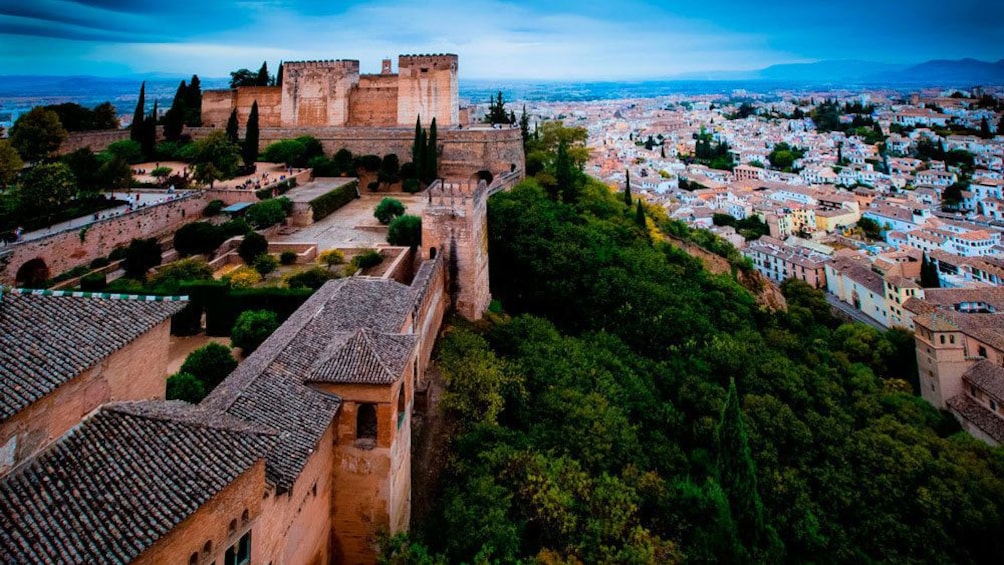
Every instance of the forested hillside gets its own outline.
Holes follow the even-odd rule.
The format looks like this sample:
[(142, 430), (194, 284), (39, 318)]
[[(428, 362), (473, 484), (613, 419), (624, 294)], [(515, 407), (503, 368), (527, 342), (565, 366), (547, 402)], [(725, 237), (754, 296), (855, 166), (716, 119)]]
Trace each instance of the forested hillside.
[(474, 326), (457, 322), (440, 344), (438, 360), (448, 388), (441, 405), (452, 425), (449, 457), (433, 514), (407, 536), (385, 544), (387, 562), (708, 563), (1003, 563), (1004, 555), (1004, 450), (993, 450), (960, 432), (952, 420), (913, 395), (908, 383), (915, 371), (912, 337), (904, 332), (880, 333), (869, 327), (836, 323), (822, 295), (799, 282), (786, 283), (787, 313), (766, 313), (729, 275), (713, 276), (683, 252), (658, 240), (657, 221), (644, 217), (602, 185), (579, 178), (576, 191), (546, 191), (531, 180), (489, 202), (489, 221), (492, 292), (506, 311)]

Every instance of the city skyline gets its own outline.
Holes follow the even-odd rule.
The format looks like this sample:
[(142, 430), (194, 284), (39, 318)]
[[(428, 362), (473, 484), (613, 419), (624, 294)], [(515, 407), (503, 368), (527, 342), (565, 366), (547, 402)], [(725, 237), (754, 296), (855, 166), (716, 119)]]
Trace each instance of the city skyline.
[(931, 59), (1001, 59), (1004, 29), (994, 23), (1004, 18), (1004, 6), (971, 0), (957, 2), (947, 11), (933, 1), (872, 3), (854, 0), (835, 6), (766, 0), (753, 11), (733, 0), (710, 7), (700, 4), (663, 5), (635, 0), (613, 4), (559, 0), (542, 7), (523, 1), (476, 0), (464, 3), (437, 0), (421, 5), (394, 0), (339, 3), (231, 0), (211, 3), (180, 2), (150, 6), (118, 0), (39, 0), (30, 4), (0, 3), (0, 63), (8, 74), (115, 76), (134, 73), (197, 74), (220, 77), (240, 67), (255, 68), (267, 59), (273, 72), (279, 61), (338, 57), (360, 59), (363, 72), (378, 72), (380, 59), (401, 53), (448, 52), (461, 54), (466, 78), (590, 80), (660, 78), (700, 72), (752, 70), (778, 64), (850, 59), (892, 63), (917, 63)]

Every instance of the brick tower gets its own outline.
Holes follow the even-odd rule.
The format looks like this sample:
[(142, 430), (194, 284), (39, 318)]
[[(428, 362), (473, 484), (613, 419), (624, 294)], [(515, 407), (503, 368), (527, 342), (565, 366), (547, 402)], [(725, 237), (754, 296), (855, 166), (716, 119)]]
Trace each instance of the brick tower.
[(428, 204), (423, 214), (422, 231), (423, 258), (433, 258), (438, 254), (445, 254), (448, 267), (448, 289), (452, 304), (459, 314), (470, 320), (479, 320), (490, 303), (487, 225), (487, 208), (488, 186), (483, 180), (477, 184), (456, 182), (434, 183), (428, 190)]

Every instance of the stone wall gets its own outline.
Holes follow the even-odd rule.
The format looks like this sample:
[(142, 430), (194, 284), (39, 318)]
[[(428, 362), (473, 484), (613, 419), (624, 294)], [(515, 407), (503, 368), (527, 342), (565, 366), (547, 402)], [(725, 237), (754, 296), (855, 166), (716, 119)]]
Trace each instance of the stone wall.
[(0, 461), (0, 474), (6, 473), (10, 468), (36, 453), (79, 423), (87, 415), (104, 403), (114, 401), (164, 398), (165, 393), (170, 322), (165, 321), (141, 336), (128, 345), (83, 372), (51, 393), (0, 424), (0, 445), (12, 447), (13, 461)]
[(356, 88), (352, 91), (350, 101), (350, 116), (348, 122), (348, 126), (365, 126), (372, 127), (397, 125), (398, 97), (398, 75), (362, 75)]
[[(250, 531), (252, 544), (251, 563), (266, 563), (254, 552), (254, 545), (260, 534), (260, 516), (262, 509), (262, 492), (266, 491), (265, 476), (265, 462), (262, 458), (248, 470), (224, 488), (137, 558), (134, 563), (175, 565), (188, 562), (192, 554), (197, 556), (195, 564), (224, 563), (226, 550), (237, 543), (244, 534)], [(235, 532), (231, 533), (228, 526), (236, 520)], [(246, 511), (248, 516), (246, 520), (241, 517)]]
[(83, 148), (89, 148), (94, 152), (98, 152), (104, 150), (111, 144), (115, 142), (130, 139), (130, 133), (128, 129), (119, 129), (115, 130), (102, 130), (75, 132), (69, 133), (66, 139), (61, 145), (57, 154), (64, 155)]
[(398, 124), (402, 126), (413, 125), (419, 116), (426, 125), (436, 118), (438, 127), (448, 127), (459, 123), (458, 56), (450, 54), (445, 55), (403, 55), (399, 57), (398, 104), (397, 112)]
[(207, 201), (202, 193), (194, 193), (172, 201), (143, 208), (133, 212), (98, 221), (89, 225), (82, 240), (80, 228), (72, 228), (38, 239), (20, 242), (0, 249), (0, 284), (14, 285), (17, 271), (27, 261), (38, 258), (45, 262), (51, 276), (64, 272), (76, 266), (86, 264), (96, 258), (105, 256), (116, 247), (127, 245), (134, 238), (150, 238), (169, 234), (186, 223), (199, 219)]
[(275, 87), (242, 87), (236, 90), (236, 105), (238, 112), (238, 119), (240, 127), (240, 137), (243, 138), (253, 103), (257, 101), (259, 109), (259, 127), (281, 127), (281, 113), (282, 87)]
[(225, 89), (227, 90), (205, 90), (202, 94), (202, 123), (204, 127), (210, 127), (225, 128), (228, 120), (236, 101), (236, 90)]
[(283, 127), (344, 126), (349, 120), (349, 93), (359, 80), (359, 62), (355, 60), (328, 61), (288, 62), (284, 64), (281, 107), (282, 123)]

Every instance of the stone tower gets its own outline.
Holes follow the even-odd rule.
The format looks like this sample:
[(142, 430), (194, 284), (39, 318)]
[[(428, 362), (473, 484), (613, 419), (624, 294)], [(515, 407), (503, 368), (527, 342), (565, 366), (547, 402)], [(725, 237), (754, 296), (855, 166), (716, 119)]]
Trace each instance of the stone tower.
[(350, 108), (350, 91), (359, 83), (359, 60), (326, 60), (322, 61), (288, 62), (284, 63), (284, 73), (281, 98), (282, 127), (345, 126), (349, 118)]
[(390, 58), (385, 58), (382, 60), (381, 71), (381, 75), (389, 75), (393, 74), (392, 71), (392, 62)]
[(400, 126), (413, 126), (420, 115), (423, 124), (428, 124), (436, 117), (439, 128), (459, 124), (458, 56), (453, 54), (442, 54), (438, 55), (399, 55), (398, 84), (398, 102), (397, 121)]
[(450, 182), (433, 184), (428, 191), (428, 204), (423, 214), (422, 231), (423, 257), (428, 259), (444, 253), (448, 267), (447, 288), (452, 302), (458, 313), (470, 320), (480, 319), (490, 303), (487, 225), (487, 209), (488, 187), (483, 180), (477, 184)]

